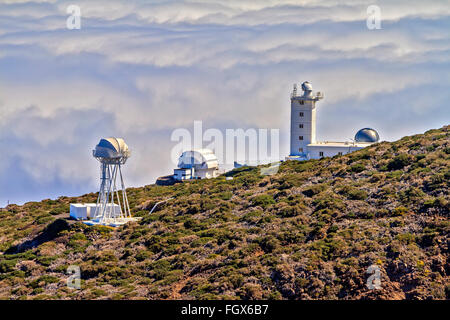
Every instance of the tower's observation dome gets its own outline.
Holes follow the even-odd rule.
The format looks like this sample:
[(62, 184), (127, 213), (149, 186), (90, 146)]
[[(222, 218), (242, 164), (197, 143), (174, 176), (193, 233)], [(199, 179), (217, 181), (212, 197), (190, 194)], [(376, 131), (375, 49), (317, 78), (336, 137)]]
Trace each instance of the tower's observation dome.
[(294, 84), (294, 88), (292, 93), (291, 95), (291, 99), (302, 100), (306, 100), (310, 101), (312, 100), (317, 101), (323, 98), (323, 94), (320, 92), (313, 93), (313, 91), (311, 83), (307, 81), (305, 81), (301, 84), (301, 88), (303, 92), (303, 94), (302, 95), (298, 95), (297, 88), (298, 88), (297, 84)]
[(101, 139), (93, 151), (93, 156), (102, 162), (115, 162), (115, 161), (123, 163), (127, 160), (130, 155), (130, 151), (125, 141), (121, 138), (116, 138), (113, 137)]
[(306, 82), (303, 82), (301, 88), (302, 86), (302, 90), (307, 92), (308, 91), (312, 91), (312, 86), (308, 81), (304, 81)]
[(379, 135), (376, 130), (375, 130), (371, 128), (363, 128), (358, 131), (355, 136), (355, 141), (357, 142), (361, 142), (374, 143), (379, 141)]

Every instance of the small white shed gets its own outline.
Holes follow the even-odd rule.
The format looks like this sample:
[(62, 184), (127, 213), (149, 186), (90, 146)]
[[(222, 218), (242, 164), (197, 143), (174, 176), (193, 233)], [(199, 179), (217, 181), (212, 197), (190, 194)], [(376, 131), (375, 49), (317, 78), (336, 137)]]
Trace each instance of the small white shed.
[[(85, 220), (94, 218), (95, 212), (96, 212), (97, 204), (95, 203), (72, 203), (74, 204), (70, 204), (70, 217), (71, 217), (78, 220)], [(120, 207), (116, 204), (114, 204), (113, 216), (114, 215), (119, 216), (120, 214)], [(108, 204), (108, 207), (111, 207), (111, 204)]]
[(85, 204), (73, 203), (74, 204), (70, 204), (70, 217), (71, 217), (77, 220), (86, 220), (88, 217), (88, 208)]
[[(104, 209), (103, 206), (99, 204), (97, 208), (97, 204), (87, 204), (92, 206), (90, 209), (90, 213), (89, 215), (90, 219), (97, 219), (104, 214), (111, 218), (119, 218), (121, 215), (121, 209), (119, 205), (114, 203), (115, 204), (108, 203)], [(97, 212), (97, 218), (95, 215)], [(95, 211), (98, 210), (98, 212)]]
[(87, 208), (87, 214), (88, 218), (93, 218), (93, 216), (94, 216), (97, 205), (96, 203), (86, 203), (85, 205)]

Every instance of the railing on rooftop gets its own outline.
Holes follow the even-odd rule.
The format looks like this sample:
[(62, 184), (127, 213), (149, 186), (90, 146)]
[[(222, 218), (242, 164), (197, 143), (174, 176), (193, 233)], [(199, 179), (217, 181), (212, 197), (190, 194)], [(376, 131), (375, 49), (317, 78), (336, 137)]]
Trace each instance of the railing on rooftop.
[[(323, 99), (324, 96), (322, 92), (317, 92), (311, 96), (313, 97), (311, 98), (319, 99)], [(299, 94), (295, 89), (291, 94), (291, 99), (297, 97), (302, 97), (303, 95), (303, 93)]]

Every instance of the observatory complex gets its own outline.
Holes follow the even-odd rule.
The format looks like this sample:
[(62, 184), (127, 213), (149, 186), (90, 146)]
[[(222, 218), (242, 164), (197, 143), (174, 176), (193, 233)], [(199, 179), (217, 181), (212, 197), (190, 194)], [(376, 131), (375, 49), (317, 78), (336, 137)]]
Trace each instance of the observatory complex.
[[(121, 168), (130, 156), (130, 151), (123, 138), (106, 138), (100, 140), (93, 151), (93, 156), (101, 163), (101, 183), (97, 203), (77, 204), (70, 204), (70, 216), (89, 225), (98, 224), (112, 226), (119, 226), (138, 219), (131, 216), (129, 204)], [(356, 134), (354, 140), (346, 142), (316, 141), (316, 103), (323, 98), (323, 94), (319, 92), (313, 93), (311, 84), (307, 81), (301, 84), (302, 94), (298, 94), (296, 83), (291, 96), (291, 117), (290, 154), (285, 160), (307, 160), (346, 154), (366, 147), (379, 141), (379, 135), (374, 129), (368, 128), (360, 129)], [(209, 149), (196, 149), (183, 152), (178, 161), (178, 168), (174, 169), (174, 174), (158, 178), (156, 185), (169, 185), (181, 181), (199, 179), (216, 178), (219, 174), (219, 162), (213, 151)]]
[(297, 84), (294, 85), (294, 89), (291, 95), (291, 119), (290, 154), (285, 160), (299, 160), (318, 159), (324, 157), (329, 157), (346, 154), (366, 147), (379, 141), (379, 135), (374, 129), (368, 128), (363, 128), (357, 132), (353, 141), (344, 142), (320, 141), (316, 141), (316, 103), (323, 98), (323, 94), (319, 92), (313, 93), (311, 84), (307, 81), (302, 83), (301, 87), (303, 92), (301, 95), (297, 93)]

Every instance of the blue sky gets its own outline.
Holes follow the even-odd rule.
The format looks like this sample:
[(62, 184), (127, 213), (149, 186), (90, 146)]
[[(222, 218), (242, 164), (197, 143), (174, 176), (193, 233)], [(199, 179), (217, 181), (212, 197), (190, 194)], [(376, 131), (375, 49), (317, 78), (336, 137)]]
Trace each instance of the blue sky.
[[(8, 201), (19, 203), (67, 195), (77, 195), (97, 190), (99, 167), (90, 152), (101, 137), (120, 136), (125, 138), (133, 153), (124, 170), (127, 186), (138, 186), (153, 183), (158, 176), (169, 174), (174, 168), (169, 153), (175, 143), (170, 141), (171, 132), (177, 128), (192, 129), (194, 120), (203, 120), (203, 128), (280, 128), (280, 149), (282, 157), (289, 152), (289, 97), (293, 84), (308, 80), (316, 90), (324, 92), (326, 98), (318, 104), (318, 140), (347, 140), (361, 127), (372, 127), (378, 130), (383, 140), (392, 140), (448, 124), (450, 117), (448, 102), (450, 95), (450, 1), (317, 1), (271, 0), (119, 1), (115, 0), (53, 1), (0, 0), (0, 184), (0, 208)], [(373, 3), (381, 8), (381, 30), (369, 30), (366, 25), (367, 7)], [(67, 7), (72, 4), (81, 7), (81, 30), (66, 29)]]

